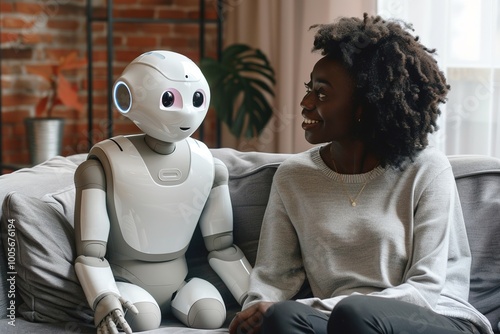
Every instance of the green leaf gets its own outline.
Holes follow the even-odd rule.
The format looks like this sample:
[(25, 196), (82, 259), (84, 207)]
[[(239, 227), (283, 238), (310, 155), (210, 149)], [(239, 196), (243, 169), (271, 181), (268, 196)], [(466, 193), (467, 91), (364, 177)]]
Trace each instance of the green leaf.
[(226, 48), (222, 53), (220, 62), (209, 58), (201, 59), (200, 67), (210, 85), (211, 91), (211, 106), (216, 109), (216, 114), (219, 119), (226, 124), (235, 136), (240, 137), (243, 133), (247, 138), (259, 135), (272, 117), (273, 109), (268, 99), (274, 95), (275, 73), (268, 59), (259, 49), (255, 49), (243, 44), (233, 44)]

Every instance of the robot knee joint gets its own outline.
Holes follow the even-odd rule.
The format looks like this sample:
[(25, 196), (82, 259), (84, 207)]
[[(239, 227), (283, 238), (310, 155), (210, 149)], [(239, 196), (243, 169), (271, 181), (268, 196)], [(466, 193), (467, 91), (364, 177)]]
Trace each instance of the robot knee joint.
[(226, 316), (226, 310), (223, 299), (217, 289), (210, 282), (197, 278), (192, 278), (180, 289), (172, 300), (171, 309), (175, 317), (189, 327), (211, 329), (220, 328), (224, 323)]
[(149, 301), (143, 301), (134, 303), (139, 312), (136, 316), (131, 312), (127, 312), (125, 318), (130, 326), (132, 328), (133, 332), (137, 332), (156, 329), (160, 326), (161, 320), (161, 313), (159, 308), (157, 304)]
[(226, 316), (225, 309), (224, 305), (220, 301), (216, 299), (210, 299), (202, 299), (193, 304), (189, 312), (187, 321), (188, 321), (190, 327), (199, 328), (212, 329), (219, 328), (223, 325)]
[(116, 284), (123, 298), (131, 302), (138, 310), (138, 314), (134, 315), (131, 311), (126, 313), (125, 318), (128, 323), (134, 332), (139, 331), (151, 330), (159, 327), (161, 322), (161, 312), (158, 304), (154, 298), (144, 289), (136, 285), (124, 282), (117, 282)]

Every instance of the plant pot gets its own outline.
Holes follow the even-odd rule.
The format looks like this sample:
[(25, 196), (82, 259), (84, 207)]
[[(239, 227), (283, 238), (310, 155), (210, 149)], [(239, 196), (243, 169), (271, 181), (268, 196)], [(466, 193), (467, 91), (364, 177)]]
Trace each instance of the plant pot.
[(30, 159), (31, 165), (36, 165), (62, 153), (62, 143), (64, 131), (64, 118), (26, 118), (25, 122)]

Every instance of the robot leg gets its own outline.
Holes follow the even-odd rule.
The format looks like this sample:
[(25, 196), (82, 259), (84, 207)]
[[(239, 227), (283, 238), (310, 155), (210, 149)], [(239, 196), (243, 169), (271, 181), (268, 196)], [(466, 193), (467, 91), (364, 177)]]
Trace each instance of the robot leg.
[(196, 328), (211, 329), (220, 328), (224, 323), (226, 316), (226, 309), (222, 298), (218, 290), (210, 282), (197, 278), (192, 278), (184, 285), (179, 289), (172, 301), (171, 305), (173, 315), (187, 326)]
[(139, 312), (136, 316), (129, 311), (124, 317), (134, 332), (139, 331), (143, 331), (155, 329), (159, 327), (161, 322), (161, 314), (159, 306), (153, 297), (144, 289), (136, 285), (123, 282), (117, 282), (116, 284), (122, 296), (136, 306)]

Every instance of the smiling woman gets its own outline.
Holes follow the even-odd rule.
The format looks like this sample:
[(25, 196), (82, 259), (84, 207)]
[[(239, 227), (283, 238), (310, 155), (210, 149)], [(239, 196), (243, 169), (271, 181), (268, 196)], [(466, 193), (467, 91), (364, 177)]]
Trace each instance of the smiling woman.
[[(492, 334), (491, 325), (483, 315), (468, 303), (471, 257), (458, 193), (450, 164), (445, 155), (428, 145), (428, 135), (435, 130), (441, 104), (445, 102), (449, 87), (434, 58), (434, 51), (428, 49), (410, 33), (410, 26), (403, 22), (386, 20), (366, 14), (362, 18), (343, 17), (330, 24), (315, 25), (314, 49), (323, 56), (314, 66), (301, 103), (303, 120), (302, 125), (307, 141), (318, 146), (290, 157), (276, 171), (262, 225), (256, 262), (250, 277), (250, 288), (242, 310), (231, 323), (230, 333), (290, 334), (297, 333), (337, 334), (342, 333), (389, 334), (402, 332), (434, 334), (451, 333)], [(294, 300), (306, 280), (311, 289), (311, 296)]]

